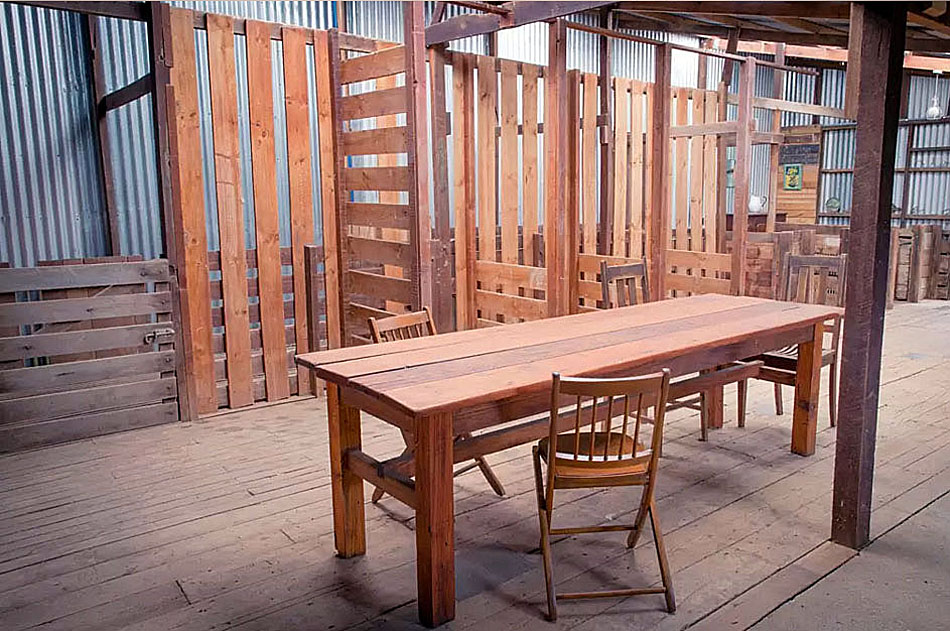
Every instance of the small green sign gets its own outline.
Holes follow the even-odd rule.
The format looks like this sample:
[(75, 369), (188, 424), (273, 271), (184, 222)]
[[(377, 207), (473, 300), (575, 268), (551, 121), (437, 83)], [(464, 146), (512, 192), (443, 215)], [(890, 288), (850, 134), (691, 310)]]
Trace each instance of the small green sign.
[(783, 190), (793, 190), (798, 191), (803, 189), (803, 164), (788, 164), (782, 166), (783, 170)]

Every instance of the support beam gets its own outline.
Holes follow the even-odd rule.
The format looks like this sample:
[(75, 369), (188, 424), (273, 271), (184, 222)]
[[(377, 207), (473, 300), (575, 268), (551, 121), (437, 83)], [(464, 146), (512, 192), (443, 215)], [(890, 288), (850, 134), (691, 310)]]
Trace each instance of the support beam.
[(424, 5), (418, 2), (403, 2), (406, 66), (406, 89), (408, 93), (407, 125), (412, 132), (407, 154), (407, 160), (410, 172), (409, 206), (414, 214), (410, 227), (410, 242), (414, 250), (413, 262), (410, 276), (413, 292), (412, 308), (417, 310), (432, 304), (433, 293), (432, 288), (431, 233), (429, 213), (429, 189), (427, 180), (429, 172), (428, 121), (426, 83), (426, 62), (424, 38)]
[(752, 108), (756, 69), (755, 59), (750, 57), (743, 64), (740, 71), (739, 98), (738, 106), (734, 179), (734, 197), (732, 241), (733, 253), (731, 277), (732, 291), (734, 295), (745, 295), (746, 245), (748, 229), (748, 207), (751, 190), (752, 140), (755, 124)]
[(549, 317), (565, 315), (571, 312), (568, 284), (572, 279), (569, 275), (576, 257), (577, 213), (568, 213), (568, 198), (569, 156), (567, 120), (568, 109), (567, 104), (569, 86), (566, 67), (566, 51), (567, 45), (566, 26), (562, 20), (556, 20), (549, 25), (549, 63), (545, 73), (545, 201), (543, 230), (547, 273), (547, 287), (546, 291), (547, 311)]
[(852, 42), (860, 47), (853, 51), (850, 69), (855, 75), (860, 97), (856, 110), (856, 155), (862, 156), (855, 164), (849, 252), (849, 281), (846, 292), (841, 381), (838, 415), (832, 518), (832, 541), (857, 549), (869, 543), (872, 487), (880, 376), (882, 342), (887, 286), (892, 194), (900, 102), (901, 70), (905, 38), (906, 6), (900, 3), (852, 3), (851, 23)]
[[(612, 47), (610, 39), (607, 35), (599, 35), (600, 57), (599, 79), (600, 91), (600, 114), (604, 124), (599, 127), (600, 133), (601, 161), (600, 166), (602, 183), (612, 183), (614, 179), (614, 166), (615, 154), (611, 121), (613, 120), (613, 100), (611, 91), (612, 77)], [(610, 254), (610, 236), (612, 232), (612, 226), (614, 199), (614, 187), (609, 185), (601, 185), (599, 226), (598, 253)], [(599, 27), (612, 30), (612, 17), (609, 9), (601, 9)]]
[(649, 210), (651, 218), (647, 225), (647, 239), (649, 271), (652, 283), (651, 292), (655, 300), (662, 300), (666, 298), (666, 261), (667, 239), (670, 229), (670, 212), (671, 128), (671, 104), (672, 96), (671, 79), (672, 49), (668, 43), (656, 47), (655, 58), (655, 79), (653, 101), (652, 186)]
[[(431, 46), (470, 36), (489, 34), (501, 30), (535, 22), (545, 21), (613, 4), (613, 2), (595, 1), (573, 2), (550, 2), (521, 0), (516, 2), (509, 2), (499, 5), (499, 12), (493, 13), (459, 15), (432, 25), (425, 30), (426, 46)], [(508, 11), (504, 15), (501, 10)]]
[(445, 45), (439, 45), (429, 49), (431, 119), (432, 129), (432, 159), (434, 230), (432, 247), (433, 303), (433, 315), (438, 331), (447, 332), (455, 329), (452, 314), (453, 299), (450, 212), (448, 189), (447, 135), (448, 127), (446, 107), (445, 60)]
[(153, 87), (153, 79), (151, 74), (146, 74), (129, 84), (110, 93), (100, 96), (97, 100), (97, 114), (100, 118), (104, 117), (107, 112), (125, 105), (147, 95), (151, 94)]
[[(776, 219), (778, 190), (778, 179), (780, 147), (777, 143), (770, 146), (770, 172), (769, 176), (770, 186), (766, 226), (766, 232), (774, 232)], [(775, 68), (773, 72), (773, 98), (784, 101), (784, 84), (785, 72)], [(781, 125), (782, 111), (772, 111), (772, 133), (776, 134), (781, 131)], [(779, 64), (785, 65), (785, 44), (779, 44), (776, 48), (774, 61)]]

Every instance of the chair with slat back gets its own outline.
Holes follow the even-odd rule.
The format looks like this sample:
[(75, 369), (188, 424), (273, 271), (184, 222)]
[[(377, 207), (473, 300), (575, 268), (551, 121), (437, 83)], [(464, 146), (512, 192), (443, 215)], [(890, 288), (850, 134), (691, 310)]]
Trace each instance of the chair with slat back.
[[(424, 307), (422, 311), (408, 313), (380, 319), (371, 316), (368, 320), (371, 337), (374, 344), (436, 335), (436, 328), (429, 307)], [(471, 463), (454, 471), (457, 476), (478, 467), (496, 494), (503, 497), (506, 491), (484, 457), (478, 456)], [(412, 456), (413, 436), (406, 430), (401, 430), (406, 447), (402, 456)], [(372, 496), (372, 502), (376, 504), (384, 495), (384, 491), (377, 487)], [(455, 441), (458, 442), (471, 438), (470, 432), (455, 437)]]
[[(650, 302), (649, 281), (646, 262), (610, 266), (606, 261), (601, 261), (601, 275), (602, 297), (604, 308), (608, 308), (612, 306), (623, 307), (638, 304), (637, 291), (638, 280), (640, 284), (641, 303)], [(611, 295), (615, 296), (617, 300), (611, 300)]]
[[(702, 371), (699, 376), (689, 377), (679, 377), (671, 383), (671, 395), (668, 409), (688, 408), (700, 412), (700, 440), (706, 441), (708, 436), (708, 391), (732, 383), (738, 383), (738, 425), (743, 428), (745, 423), (747, 379), (756, 375), (760, 362), (737, 362)], [(650, 302), (649, 280), (646, 261), (635, 263), (611, 266), (602, 260), (601, 265), (601, 278), (603, 308), (619, 308), (638, 304), (637, 293), (637, 282), (641, 283), (640, 295), (642, 302)]]
[[(553, 374), (549, 434), (533, 448), (533, 454), (543, 562), (549, 619), (557, 618), (556, 599), (615, 597), (648, 594), (664, 594), (668, 612), (675, 611), (674, 591), (654, 499), (654, 492), (663, 436), (664, 418), (670, 382), (669, 369), (659, 373), (638, 377), (614, 379), (570, 378)], [(663, 586), (602, 591), (556, 594), (550, 540), (552, 536), (607, 532), (628, 532), (627, 547), (635, 547), (649, 514)], [(642, 486), (638, 512), (633, 523), (556, 528), (552, 527), (555, 489), (600, 488), (617, 486)], [(645, 409), (654, 409), (649, 447), (645, 446)], [(546, 480), (542, 474), (542, 463), (546, 464)]]
[[(787, 301), (843, 307), (847, 278), (847, 255), (832, 256), (818, 255), (798, 255), (786, 254), (784, 258), (780, 299)], [(773, 382), (776, 414), (783, 415), (782, 385), (794, 385), (798, 351), (797, 345), (762, 354), (758, 359), (765, 363), (759, 378)], [(837, 411), (837, 375), (838, 353), (842, 321), (840, 317), (827, 321), (825, 330), (827, 343), (822, 350), (822, 366), (829, 366), (829, 415), (831, 427), (836, 425)]]

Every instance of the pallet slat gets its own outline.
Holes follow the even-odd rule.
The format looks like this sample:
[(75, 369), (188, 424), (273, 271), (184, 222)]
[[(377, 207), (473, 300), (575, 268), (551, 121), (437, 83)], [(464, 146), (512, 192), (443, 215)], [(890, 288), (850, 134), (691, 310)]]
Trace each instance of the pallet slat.
[(394, 114), (405, 113), (408, 107), (408, 94), (405, 87), (396, 87), (383, 90), (378, 90), (342, 97), (340, 101), (340, 121), (362, 119)]
[(0, 278), (0, 293), (62, 289), (114, 285), (128, 285), (152, 282), (165, 282), (169, 279), (167, 262), (163, 260), (154, 261), (69, 265), (60, 265), (47, 267), (15, 268), (5, 269)]
[(385, 49), (378, 52), (347, 59), (341, 62), (340, 67), (339, 80), (341, 84), (354, 83), (397, 74), (405, 72), (405, 50), (402, 45)]
[(147, 315), (153, 313), (169, 313), (171, 309), (171, 295), (168, 291), (155, 293), (143, 294), (108, 295), (85, 298), (73, 298), (0, 304), (0, 326), (15, 326), (31, 324), (47, 324), (82, 321), (118, 317)]

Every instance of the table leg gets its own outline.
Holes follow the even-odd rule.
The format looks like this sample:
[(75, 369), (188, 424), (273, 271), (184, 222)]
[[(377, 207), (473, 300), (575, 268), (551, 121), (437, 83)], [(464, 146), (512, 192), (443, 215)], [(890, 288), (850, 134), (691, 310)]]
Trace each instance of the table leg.
[(712, 388), (704, 398), (705, 400), (707, 419), (707, 426), (711, 429), (719, 429), (723, 428), (724, 388), (721, 384)]
[(364, 554), (366, 549), (365, 538), (365, 522), (363, 481), (346, 467), (345, 453), (349, 449), (360, 449), (361, 443), (360, 410), (342, 403), (339, 386), (327, 382), (327, 397), (329, 441), (335, 545), (338, 555), (345, 558)]
[(815, 450), (818, 404), (823, 336), (823, 323), (819, 322), (814, 326), (811, 340), (799, 344), (795, 388), (795, 400), (793, 414), (792, 440), (791, 449), (793, 453), (805, 456), (812, 455)]
[(451, 414), (437, 414), (417, 420), (415, 433), (416, 532), (418, 605), (420, 621), (426, 626), (433, 627), (452, 620), (455, 614), (454, 524), (453, 475), (453, 419)]

